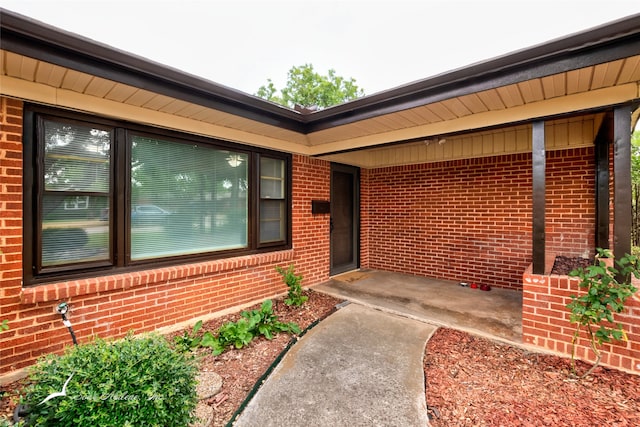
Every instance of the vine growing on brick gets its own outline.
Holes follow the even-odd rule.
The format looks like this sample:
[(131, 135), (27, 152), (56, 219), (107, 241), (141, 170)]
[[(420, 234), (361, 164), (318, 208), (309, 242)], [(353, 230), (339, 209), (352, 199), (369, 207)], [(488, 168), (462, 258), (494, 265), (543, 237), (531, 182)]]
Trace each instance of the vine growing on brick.
[(594, 364), (581, 378), (588, 376), (598, 365), (602, 357), (601, 348), (602, 344), (614, 341), (627, 341), (627, 336), (621, 324), (615, 323), (614, 314), (624, 311), (624, 302), (638, 290), (631, 283), (631, 275), (640, 279), (640, 273), (638, 269), (638, 258), (628, 254), (615, 262), (618, 268), (608, 265), (603, 259), (614, 258), (610, 250), (598, 248), (594, 264), (585, 268), (581, 268), (571, 271), (569, 275), (580, 279), (579, 287), (585, 291), (580, 296), (570, 295), (572, 301), (566, 306), (571, 312), (570, 321), (577, 325), (573, 335), (571, 354), (571, 374), (577, 376), (575, 365), (575, 355), (576, 347), (581, 331), (585, 332), (589, 340), (590, 346), (596, 357)]

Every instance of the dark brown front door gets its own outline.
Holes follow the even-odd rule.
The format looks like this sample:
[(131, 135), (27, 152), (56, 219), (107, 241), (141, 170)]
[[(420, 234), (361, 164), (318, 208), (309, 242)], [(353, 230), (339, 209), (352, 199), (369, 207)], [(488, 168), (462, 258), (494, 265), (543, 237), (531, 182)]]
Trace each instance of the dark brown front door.
[(331, 174), (331, 273), (333, 275), (358, 268), (359, 262), (359, 168), (332, 163)]

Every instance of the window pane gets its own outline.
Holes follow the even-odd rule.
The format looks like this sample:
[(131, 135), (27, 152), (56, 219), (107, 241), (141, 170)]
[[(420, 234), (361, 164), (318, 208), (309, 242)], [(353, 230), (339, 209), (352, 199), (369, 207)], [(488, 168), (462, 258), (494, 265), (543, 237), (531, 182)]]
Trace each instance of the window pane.
[(285, 205), (284, 201), (274, 200), (261, 200), (260, 205), (260, 242), (263, 243), (282, 241), (285, 239), (285, 224), (284, 219)]
[(132, 139), (131, 188), (131, 259), (137, 260), (198, 253), (247, 247), (248, 185), (248, 154), (228, 151), (192, 144), (184, 144), (134, 135)]
[(48, 121), (44, 120), (44, 149), (45, 153), (44, 164), (44, 182), (46, 191), (73, 191), (96, 192), (108, 192), (110, 184), (110, 155), (111, 135), (110, 131), (84, 126)]
[(261, 156), (260, 161), (260, 214), (259, 235), (260, 243), (281, 242), (286, 239), (285, 230), (285, 168), (286, 162), (282, 159), (277, 159)]
[(260, 162), (260, 198), (283, 199), (284, 197), (285, 191), (285, 161), (280, 159), (274, 159), (266, 157), (261, 157)]
[(108, 196), (80, 196), (55, 193), (46, 193), (43, 198), (42, 247), (42, 257), (41, 262), (44, 267), (74, 263), (101, 260), (109, 260), (109, 223), (105, 221), (108, 203)]

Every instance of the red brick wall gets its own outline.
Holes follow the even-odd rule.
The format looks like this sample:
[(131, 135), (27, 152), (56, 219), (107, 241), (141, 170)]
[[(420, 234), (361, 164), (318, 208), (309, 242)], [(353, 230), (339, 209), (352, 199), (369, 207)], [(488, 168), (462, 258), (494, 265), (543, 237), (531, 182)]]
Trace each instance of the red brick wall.
[[(368, 183), (368, 192), (377, 196), (367, 204), (369, 250), (368, 259), (371, 268), (453, 280), (486, 283), (494, 286), (518, 289), (522, 288), (522, 273), (531, 261), (532, 200), (531, 154), (511, 155), (376, 169), (364, 174)], [(546, 250), (574, 257), (593, 250), (595, 219), (593, 150), (588, 148), (549, 152), (547, 158)]]
[[(555, 275), (533, 275), (530, 267), (523, 276), (523, 342), (567, 355), (571, 355), (571, 343), (575, 329), (575, 325), (569, 322), (570, 313), (566, 306), (571, 300), (570, 294), (579, 295), (579, 279)], [(628, 336), (628, 342), (617, 342), (602, 345), (602, 357), (601, 364), (631, 372), (640, 373), (640, 294), (636, 294), (633, 298), (627, 300), (625, 312), (615, 315), (615, 321), (621, 323)], [(595, 358), (585, 334), (581, 334), (576, 351), (576, 358), (592, 362)]]
[(595, 152), (591, 149), (573, 149), (548, 152), (547, 160), (546, 193), (547, 197), (546, 212), (546, 252), (559, 255), (591, 257), (595, 254), (595, 217), (596, 213), (595, 204)]
[[(11, 331), (0, 332), (0, 362), (3, 366), (12, 362), (8, 361), (16, 354), (12, 346), (25, 346), (31, 344), (34, 338), (26, 332), (18, 335), (15, 329), (18, 323), (16, 310), (20, 301), (22, 274), (22, 140), (22, 102), (16, 100), (0, 97), (0, 262), (0, 321), (7, 319), (11, 321), (10, 325)], [(31, 325), (23, 323), (25, 328)]]
[(311, 216), (311, 200), (329, 198), (329, 162), (294, 155), (293, 164), (293, 250), (276, 252), (89, 279), (49, 284), (22, 289), (22, 102), (0, 97), (0, 178), (0, 246), (2, 261), (0, 276), (0, 320), (9, 319), (10, 330), (0, 333), (0, 379), (15, 370), (32, 364), (37, 357), (45, 353), (58, 352), (71, 343), (70, 336), (54, 309), (61, 300), (70, 304), (70, 319), (79, 341), (84, 342), (96, 335), (103, 337), (120, 337), (132, 330), (143, 332), (210, 315), (221, 310), (265, 299), (287, 290), (274, 266), (296, 265), (296, 273), (304, 275), (303, 286), (316, 284), (328, 278), (329, 216)]
[(293, 245), (296, 261), (296, 268), (303, 276), (302, 286), (312, 285), (328, 280), (330, 259), (329, 252), (329, 234), (330, 218), (329, 214), (311, 214), (311, 200), (330, 200), (330, 162), (298, 155), (294, 155), (293, 182)]

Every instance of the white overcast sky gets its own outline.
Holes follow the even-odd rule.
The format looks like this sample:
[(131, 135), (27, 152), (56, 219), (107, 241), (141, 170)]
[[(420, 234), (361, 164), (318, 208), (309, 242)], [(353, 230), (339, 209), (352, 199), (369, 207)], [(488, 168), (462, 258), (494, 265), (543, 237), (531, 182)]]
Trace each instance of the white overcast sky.
[(317, 71), (325, 74), (331, 67), (342, 77), (353, 77), (366, 94), (371, 94), (538, 44), (635, 14), (640, 13), (640, 0), (447, 0), (251, 0), (0, 0), (0, 6), (55, 26), (233, 88), (252, 94), (271, 77), (279, 89), (286, 83), (287, 71), (294, 65), (312, 64)]

